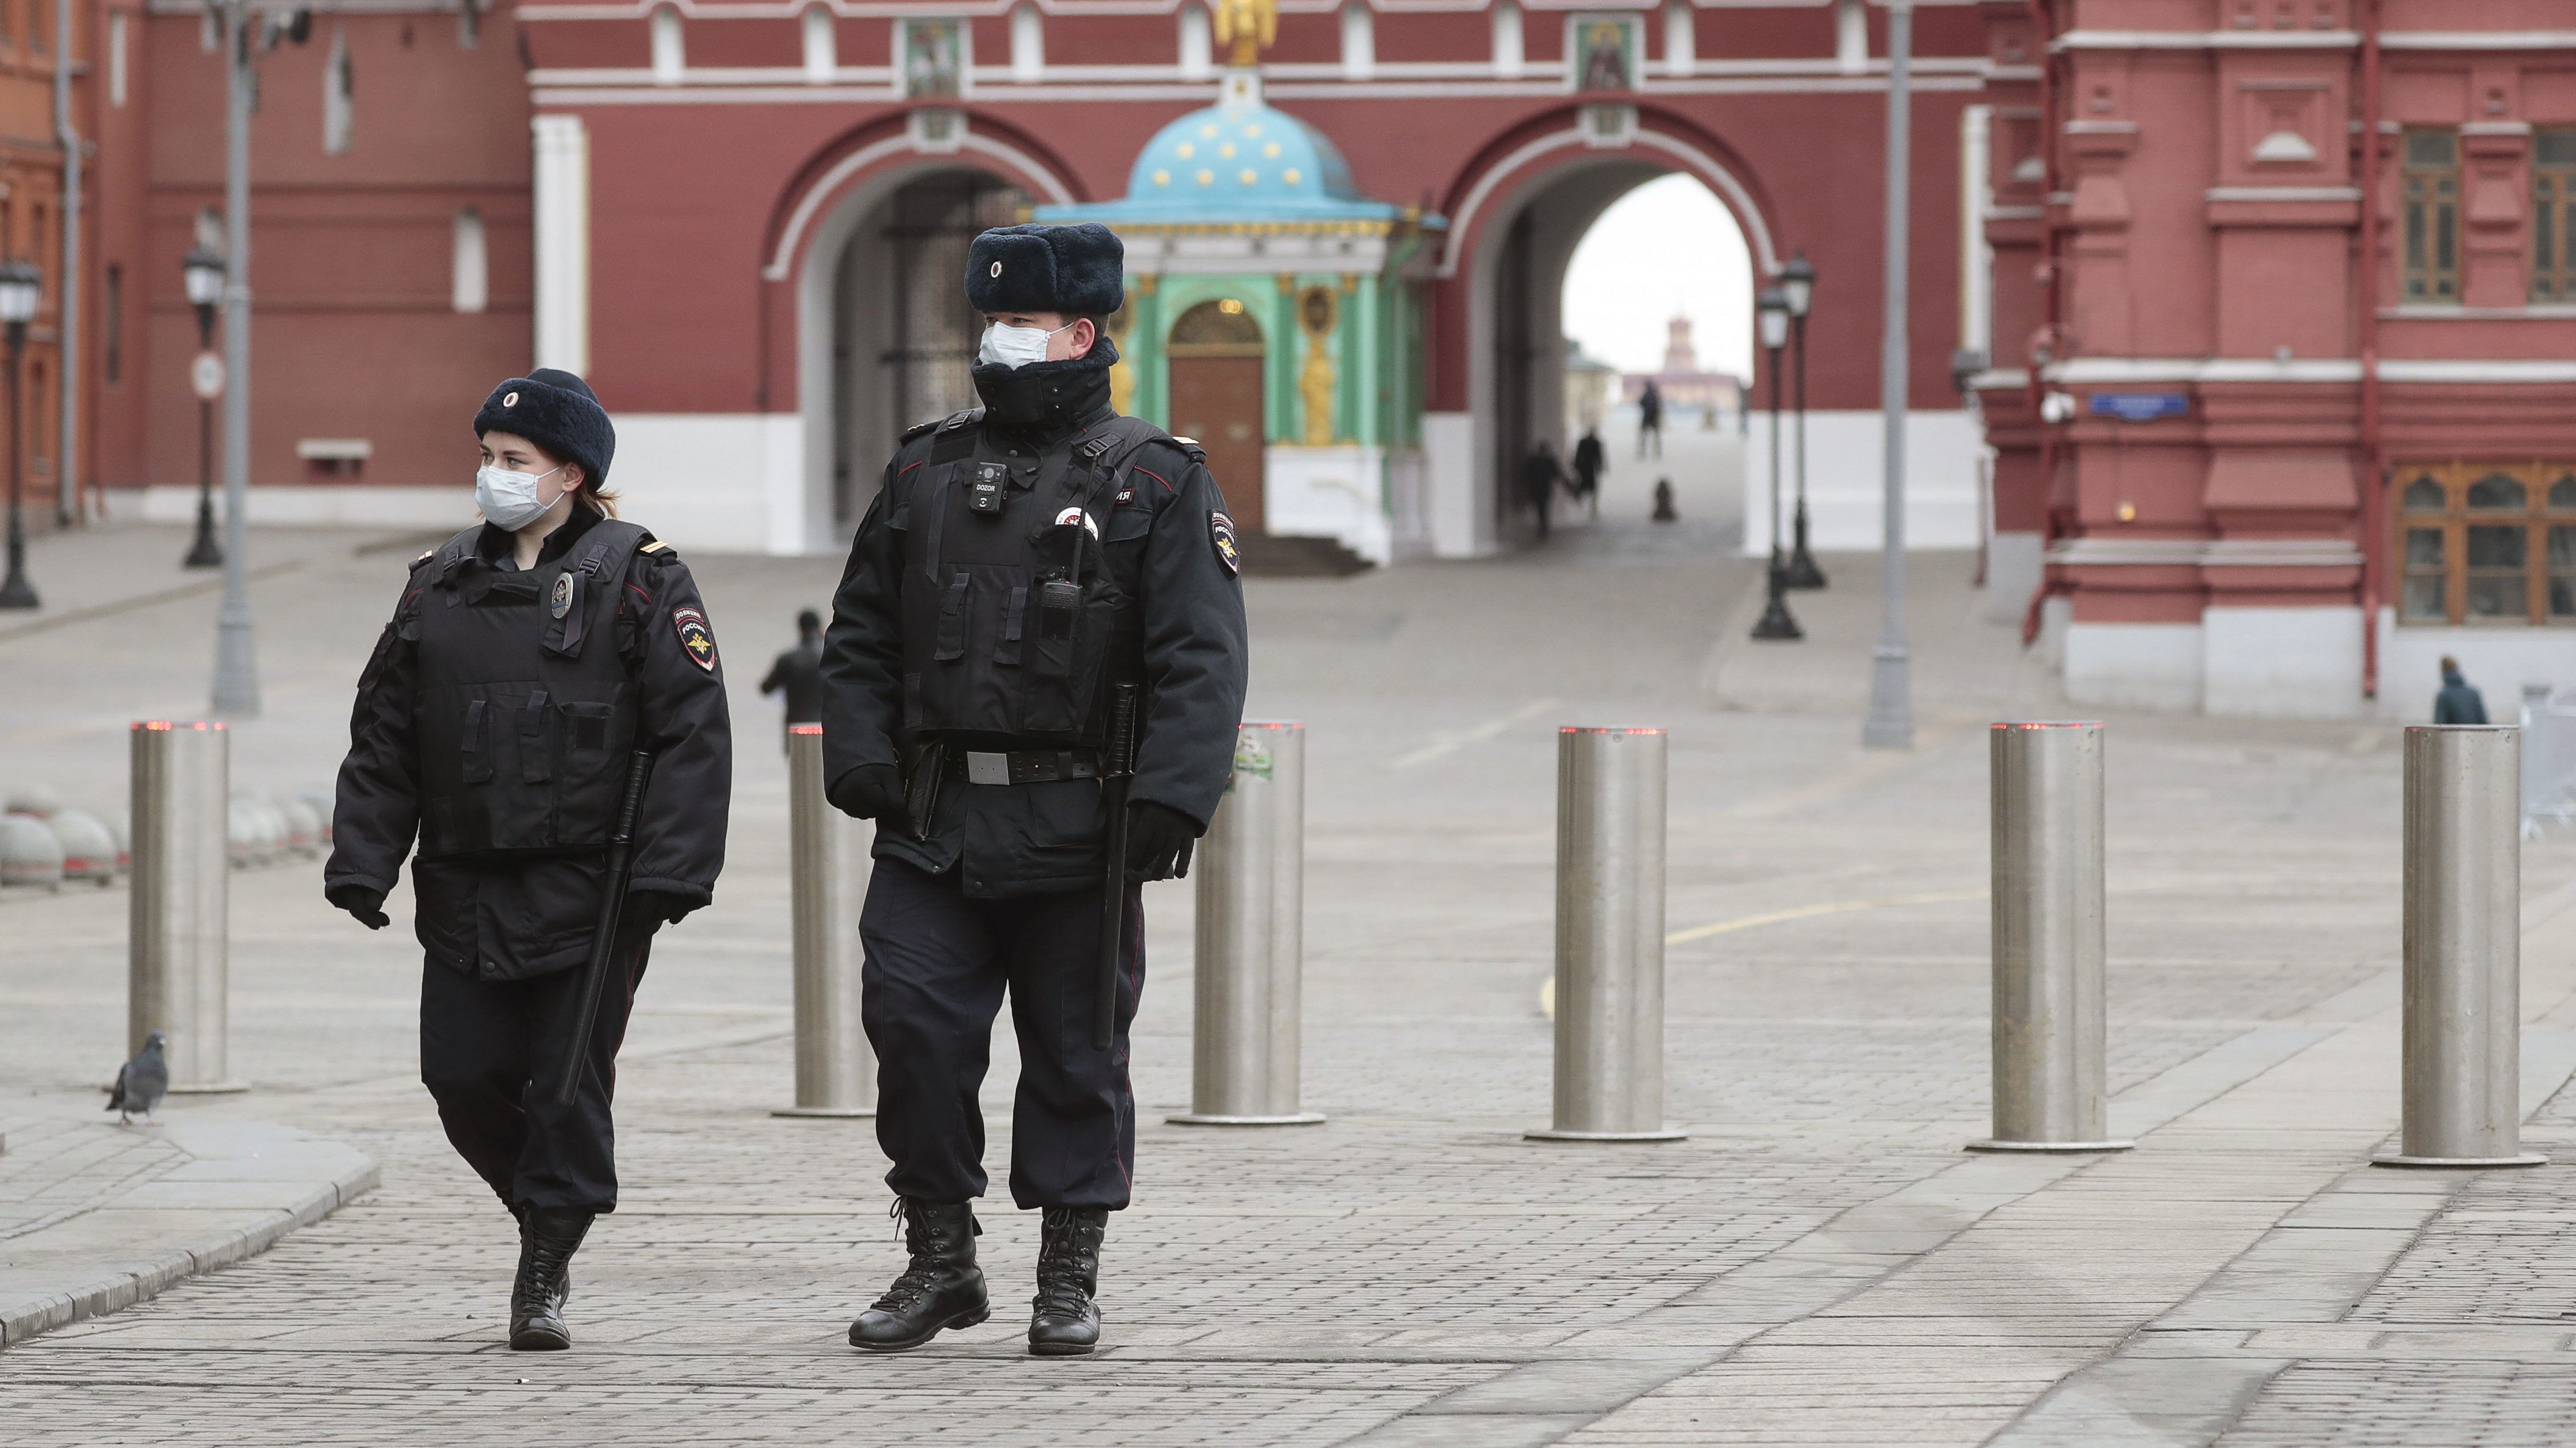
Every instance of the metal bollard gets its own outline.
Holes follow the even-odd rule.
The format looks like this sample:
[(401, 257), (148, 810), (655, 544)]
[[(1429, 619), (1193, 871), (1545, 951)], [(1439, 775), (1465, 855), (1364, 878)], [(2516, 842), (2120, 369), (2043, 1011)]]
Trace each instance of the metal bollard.
[(2526, 1166), (2544, 1163), (2547, 1157), (2520, 1150), (2519, 969), (2519, 730), (2506, 726), (2419, 726), (2406, 729), (2404, 750), (2402, 1131), (2400, 1151), (2373, 1158), (2380, 1166), (2445, 1168)]
[(856, 822), (827, 802), (821, 725), (791, 725), (788, 738), (795, 1033), (795, 1105), (771, 1114), (790, 1117), (862, 1118), (876, 1115), (876, 1064), (861, 1022), (861, 956), (856, 923), (868, 873), (868, 850)]
[(1300, 1110), (1303, 791), (1303, 724), (1248, 721), (1240, 726), (1230, 784), (1195, 855), (1196, 890), (1193, 1093), (1191, 1111), (1166, 1117), (1173, 1124), (1251, 1126), (1321, 1123), (1323, 1115)]
[(1662, 1089), (1667, 733), (1660, 729), (1565, 727), (1559, 733), (1556, 902), (1554, 1086), (1552, 1128), (1525, 1132), (1527, 1139), (1581, 1141), (1666, 1141), (1686, 1136), (1662, 1123)]
[(129, 909), (129, 1051), (139, 1051), (149, 1031), (164, 1031), (173, 1094), (246, 1091), (228, 1072), (228, 753), (229, 735), (223, 723), (148, 721), (131, 726), (132, 876)]
[(2101, 1152), (2129, 1149), (2132, 1141), (2111, 1139), (2107, 1121), (2103, 731), (2100, 723), (2006, 722), (1990, 729), (1992, 1138), (1968, 1144), (1974, 1151)]

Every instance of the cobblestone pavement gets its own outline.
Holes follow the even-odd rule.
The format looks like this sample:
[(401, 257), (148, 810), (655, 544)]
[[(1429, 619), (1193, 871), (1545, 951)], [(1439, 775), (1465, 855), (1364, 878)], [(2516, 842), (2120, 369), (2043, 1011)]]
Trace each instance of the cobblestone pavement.
[[(986, 1213), (995, 1320), (902, 1359), (859, 1358), (840, 1334), (900, 1263), (867, 1124), (770, 1118), (789, 1093), (783, 775), (753, 681), (835, 573), (829, 561), (696, 559), (727, 656), (742, 744), (733, 857), (716, 907), (665, 937), (643, 991), (619, 1086), (623, 1202), (577, 1262), (573, 1354), (517, 1356), (498, 1349), (513, 1249), (506, 1218), (447, 1151), (412, 1072), (417, 957), (399, 929), (368, 936), (324, 908), (300, 869), (235, 876), (234, 1068), (255, 1090), (169, 1109), (270, 1118), (351, 1143), (383, 1163), (383, 1187), (256, 1259), (0, 1355), (0, 1436), (13, 1445), (138, 1442), (1028, 1442), (1062, 1437), (1184, 1444), (1878, 1443), (2560, 1442), (2576, 1427), (2570, 1335), (2544, 1316), (2576, 1272), (2560, 1168), (2471, 1180), (2360, 1167), (2395, 1124), (2396, 731), (2383, 726), (2114, 719), (2110, 747), (2114, 1125), (2142, 1146), (2116, 1158), (1971, 1158), (1958, 1148), (1986, 1128), (1985, 716), (1932, 687), (1915, 753), (1863, 755), (1851, 715), (1799, 707), (1800, 685), (1761, 689), (1761, 656), (1711, 644), (1753, 580), (1719, 534), (1646, 531), (1615, 516), (1529, 557), (1255, 586), (1255, 713), (1310, 724), (1305, 1089), (1323, 1127), (1224, 1133), (1161, 1124), (1189, 1095), (1189, 886), (1149, 890), (1151, 971), (1138, 1033), (1141, 1191), (1110, 1228), (1102, 1291), (1110, 1351), (1040, 1363), (1019, 1350), (1036, 1223), (1001, 1202)], [(1625, 1148), (1523, 1142), (1548, 1111), (1553, 725), (1663, 723), (1672, 733), (1667, 1112), (1687, 1141)], [(194, 706), (209, 618), (191, 596), (0, 642), (0, 669), (46, 688), (0, 701), (0, 773), (40, 760), (67, 798), (121, 779), (124, 718)], [(261, 788), (295, 785), (336, 756), (347, 693), (401, 561), (347, 536), (256, 586), (270, 717), (240, 730), (238, 771)], [(51, 1096), (87, 1087), (122, 1046), (123, 896), (87, 892), (10, 906), (0, 957), (0, 1089)], [(2573, 846), (2543, 839), (2526, 852), (2533, 1102), (2576, 1064)], [(1974, 623), (1964, 561), (1924, 560), (1917, 626), (1994, 678), (2016, 677), (2008, 629)], [(1807, 674), (1834, 649), (1865, 668), (1871, 628), (1819, 608)], [(2576, 1118), (2548, 1114), (2532, 1134), (2576, 1164)], [(1003, 1031), (987, 1107), (1005, 1106), (1016, 1066)], [(1826, 560), (1859, 588), (1863, 560)]]

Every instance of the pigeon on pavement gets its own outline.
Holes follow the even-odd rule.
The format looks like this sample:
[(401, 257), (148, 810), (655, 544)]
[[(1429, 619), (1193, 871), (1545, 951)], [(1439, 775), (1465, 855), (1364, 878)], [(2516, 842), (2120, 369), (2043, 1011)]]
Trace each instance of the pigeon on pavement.
[(169, 1069), (164, 1055), (165, 1033), (155, 1031), (148, 1034), (143, 1051), (120, 1068), (107, 1108), (120, 1113), (120, 1124), (130, 1124), (132, 1113), (141, 1112), (148, 1124), (158, 1124), (153, 1114), (168, 1091)]

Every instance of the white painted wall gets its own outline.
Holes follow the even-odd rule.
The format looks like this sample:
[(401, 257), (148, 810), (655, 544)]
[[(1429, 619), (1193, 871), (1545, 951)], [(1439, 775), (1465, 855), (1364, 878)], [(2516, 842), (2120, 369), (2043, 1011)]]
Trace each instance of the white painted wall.
[(2202, 637), (2204, 664), (2202, 710), (2211, 716), (2321, 719), (2354, 718), (2362, 716), (2362, 614), (2356, 606), (2210, 606), (2203, 610)]
[(1376, 564), (1387, 564), (1393, 557), (1393, 530), (1384, 504), (1387, 455), (1385, 449), (1351, 445), (1318, 448), (1273, 446), (1266, 449), (1263, 502), (1265, 534), (1331, 538)]
[(1474, 415), (1466, 412), (1427, 412), (1423, 422), (1423, 459), (1429, 551), (1437, 557), (1460, 558), (1483, 556), (1495, 551), (1491, 489), (1482, 484), (1483, 473), (1478, 464), (1480, 428)]
[(2064, 687), (2069, 701), (2081, 705), (2175, 713), (2196, 713), (2201, 709), (2205, 670), (2203, 632), (2200, 624), (2093, 623), (2069, 622), (2064, 633)]
[[(1884, 431), (1882, 414), (1875, 411), (1810, 411), (1806, 443), (1811, 547), (1820, 551), (1878, 551), (1883, 545)], [(1979, 473), (1984, 443), (1972, 416), (1964, 410), (1910, 412), (1906, 424), (1906, 543), (1908, 551), (1975, 548), (1981, 533)], [(1744, 556), (1759, 557), (1768, 552), (1770, 439), (1768, 411), (1755, 412), (1746, 442)], [(1781, 424), (1783, 536), (1794, 508), (1796, 443), (1794, 415), (1784, 413)]]
[[(454, 487), (363, 485), (252, 485), (247, 492), (248, 519), (253, 525), (359, 527), (460, 530), (477, 520), (471, 474), (468, 469)], [(199, 495), (195, 485), (151, 485), (141, 490), (141, 522), (178, 525), (195, 522)], [(121, 514), (125, 489), (110, 490), (113, 510)]]
[(2043, 545), (2041, 535), (2034, 532), (1994, 533), (1988, 544), (1985, 591), (1980, 614), (1988, 621), (2018, 624), (2025, 616), (2032, 596), (2037, 592), (2043, 577)]
[(608, 483), (620, 497), (620, 515), (642, 524), (681, 549), (720, 553), (793, 554), (834, 551), (828, 538), (817, 539), (808, 515), (803, 422), (799, 414), (620, 414), (615, 417), (619, 444)]

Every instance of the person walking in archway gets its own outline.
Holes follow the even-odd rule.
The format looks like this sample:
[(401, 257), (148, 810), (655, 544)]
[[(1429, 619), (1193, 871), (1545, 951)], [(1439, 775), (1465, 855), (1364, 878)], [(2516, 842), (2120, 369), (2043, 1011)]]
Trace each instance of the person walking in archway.
[(1639, 420), (1638, 457), (1648, 457), (1648, 447), (1651, 439), (1654, 457), (1660, 459), (1664, 411), (1663, 397), (1655, 380), (1650, 378), (1644, 384), (1639, 400)]
[(1524, 499), (1534, 511), (1539, 541), (1545, 542), (1550, 536), (1552, 503), (1557, 490), (1567, 484), (1567, 478), (1552, 441), (1540, 439), (1532, 447), (1523, 464), (1521, 482)]
[(1597, 519), (1599, 515), (1599, 481), (1606, 472), (1606, 451), (1595, 425), (1587, 424), (1585, 431), (1574, 448), (1571, 461), (1573, 474), (1572, 492), (1575, 500), (1586, 505), (1590, 516)]

